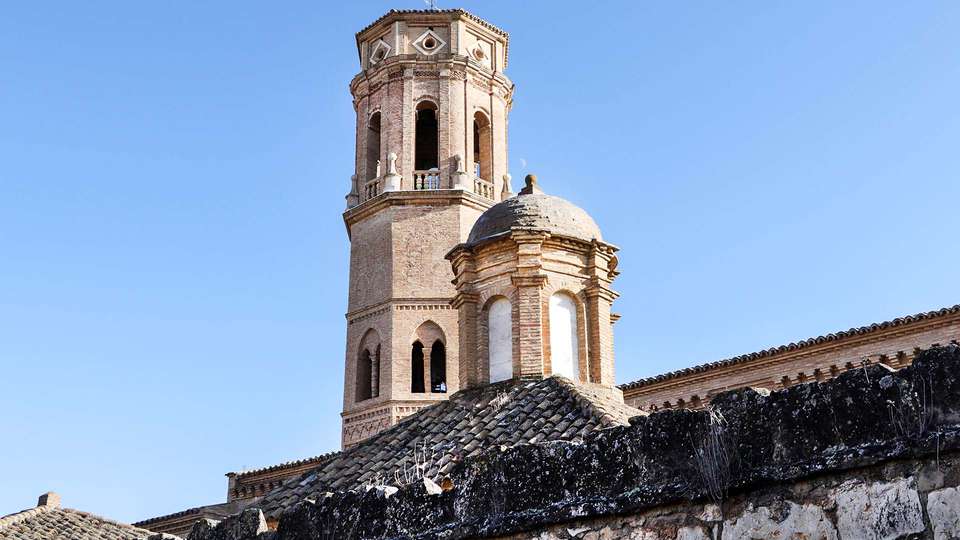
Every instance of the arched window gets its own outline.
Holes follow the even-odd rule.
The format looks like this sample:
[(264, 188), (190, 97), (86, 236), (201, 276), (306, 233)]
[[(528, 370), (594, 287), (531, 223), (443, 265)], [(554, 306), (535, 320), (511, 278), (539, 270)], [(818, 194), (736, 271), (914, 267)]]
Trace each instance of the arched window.
[(473, 129), (473, 146), (474, 174), (479, 178), (492, 181), (492, 149), (491, 128), (489, 119), (482, 112), (478, 111), (474, 114)]
[(556, 293), (550, 297), (549, 309), (550, 347), (552, 370), (553, 374), (562, 375), (575, 381), (579, 380), (579, 347), (577, 327), (577, 305), (573, 297), (566, 293)]
[(419, 341), (415, 341), (412, 347), (411, 360), (411, 393), (424, 393), (424, 359), (423, 344)]
[(444, 344), (439, 339), (433, 343), (430, 354), (430, 370), (431, 392), (436, 393), (445, 393), (447, 390), (446, 375), (446, 357)]
[(365, 349), (361, 353), (357, 365), (357, 370), (356, 391), (355, 398), (357, 402), (372, 398), (372, 356), (369, 350)]
[(380, 159), (381, 151), (381, 116), (380, 112), (376, 112), (369, 119), (366, 132), (366, 165), (365, 176), (368, 181), (378, 177), (378, 163)]
[(356, 370), (355, 402), (359, 402), (379, 395), (380, 371), (380, 339), (375, 330), (369, 329), (362, 338), (358, 347)]
[(433, 102), (423, 101), (416, 106), (415, 137), (415, 148), (414, 169), (421, 171), (425, 171), (439, 167), (438, 138), (438, 128), (437, 107)]
[(512, 335), (512, 309), (510, 301), (506, 298), (500, 297), (490, 304), (488, 311), (488, 342), (489, 364), (489, 379), (490, 383), (506, 380), (513, 377), (513, 363), (512, 354), (513, 350)]

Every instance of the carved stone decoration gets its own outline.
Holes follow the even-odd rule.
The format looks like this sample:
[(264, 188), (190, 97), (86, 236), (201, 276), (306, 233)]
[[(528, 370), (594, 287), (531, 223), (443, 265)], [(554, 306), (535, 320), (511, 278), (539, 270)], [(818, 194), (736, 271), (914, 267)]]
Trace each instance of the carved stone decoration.
[(432, 56), (441, 50), (447, 43), (436, 33), (432, 30), (428, 29), (415, 40), (412, 44), (415, 49), (420, 53), (428, 56)]
[(370, 54), (369, 63), (371, 66), (375, 65), (387, 57), (392, 49), (391, 46), (381, 39), (379, 39), (372, 45)]

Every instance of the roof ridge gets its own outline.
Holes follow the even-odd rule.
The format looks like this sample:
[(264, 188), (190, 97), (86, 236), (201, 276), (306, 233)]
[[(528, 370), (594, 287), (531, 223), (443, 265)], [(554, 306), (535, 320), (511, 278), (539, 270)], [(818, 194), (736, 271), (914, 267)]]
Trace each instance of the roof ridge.
[(103, 522), (117, 526), (122, 528), (133, 529), (138, 531), (142, 531), (149, 534), (153, 534), (153, 531), (135, 526), (127, 523), (121, 522), (89, 512), (70, 508), (60, 508), (58, 509), (64, 512), (77, 514), (84, 517), (94, 518)]
[(0, 518), (0, 531), (13, 525), (19, 524), (39, 515), (56, 512), (60, 512), (76, 514), (82, 517), (90, 518), (125, 529), (129, 529), (146, 533), (145, 536), (154, 532), (140, 528), (130, 524), (120, 522), (92, 513), (75, 509), (55, 506), (39, 506), (27, 509)]
[(960, 313), (960, 303), (949, 307), (899, 317), (886, 321), (864, 325), (805, 339), (787, 344), (773, 347), (720, 360), (698, 364), (693, 366), (639, 379), (619, 385), (620, 390), (627, 390), (637, 388), (665, 380), (676, 378), (682, 375), (707, 371), (712, 369), (773, 356), (784, 353), (802, 349), (816, 345), (837, 341), (853, 336), (863, 335), (916, 322), (933, 319), (953, 314)]
[(235, 474), (238, 479), (249, 475), (281, 469), (289, 467), (294, 467), (316, 461), (322, 462), (332, 458), (343, 451), (341, 450), (336, 450), (321, 454), (310, 457), (288, 461), (276, 464), (239, 472), (231, 471), (226, 474)]
[[(547, 379), (553, 381), (561, 387), (567, 390), (574, 398), (577, 403), (584, 409), (594, 414), (599, 420), (604, 428), (616, 426), (627, 425), (627, 423), (621, 423), (601, 404), (597, 403), (593, 398), (583, 391), (589, 388), (579, 383), (560, 375), (552, 375)], [(638, 415), (643, 415), (643, 412), (638, 410)], [(624, 403), (624, 407), (630, 407)]]
[(10, 525), (22, 522), (34, 516), (56, 509), (58, 507), (48, 506), (38, 506), (29, 508), (0, 517), (0, 530)]

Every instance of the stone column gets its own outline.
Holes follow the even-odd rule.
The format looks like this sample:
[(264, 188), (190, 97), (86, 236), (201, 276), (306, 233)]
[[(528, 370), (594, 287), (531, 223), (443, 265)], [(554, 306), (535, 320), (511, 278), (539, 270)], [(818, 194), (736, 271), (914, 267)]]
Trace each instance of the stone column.
[(424, 393), (431, 394), (431, 357), (432, 345), (430, 346), (424, 346), (422, 350), (423, 354), (423, 375)]

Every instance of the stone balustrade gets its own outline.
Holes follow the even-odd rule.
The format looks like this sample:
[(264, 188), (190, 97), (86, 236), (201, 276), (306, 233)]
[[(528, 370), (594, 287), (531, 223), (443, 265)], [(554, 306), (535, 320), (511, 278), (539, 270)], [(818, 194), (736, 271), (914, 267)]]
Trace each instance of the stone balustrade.
[(495, 188), (493, 183), (482, 179), (476, 176), (474, 183), (474, 192), (481, 196), (492, 200), (496, 200), (496, 195)]
[(364, 186), (361, 195), (361, 202), (363, 202), (373, 198), (380, 194), (382, 190), (381, 181), (380, 177), (367, 182)]
[(418, 171), (413, 171), (413, 182), (414, 190), (433, 190), (440, 189), (440, 182), (441, 178), (439, 170)]

